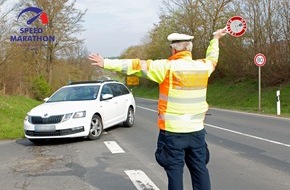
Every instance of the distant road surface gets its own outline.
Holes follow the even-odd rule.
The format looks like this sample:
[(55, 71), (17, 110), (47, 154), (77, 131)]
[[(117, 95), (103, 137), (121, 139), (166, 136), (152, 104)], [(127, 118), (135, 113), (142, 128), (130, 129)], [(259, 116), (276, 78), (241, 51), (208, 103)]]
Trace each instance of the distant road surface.
[[(167, 190), (167, 178), (163, 169), (156, 163), (154, 155), (158, 133), (157, 122), (157, 101), (136, 98), (137, 108), (135, 125), (131, 128), (126, 128), (120, 125), (108, 130), (99, 140), (93, 141), (82, 139), (66, 139), (50, 141), (43, 145), (37, 146), (25, 139), (0, 141), (0, 189), (11, 190), (89, 190)], [(211, 155), (210, 162), (208, 166), (213, 190), (290, 190), (290, 119), (266, 116), (216, 109), (209, 109), (205, 122), (207, 133), (207, 140)], [(184, 190), (191, 190), (191, 184), (188, 170), (185, 167), (184, 182)]]

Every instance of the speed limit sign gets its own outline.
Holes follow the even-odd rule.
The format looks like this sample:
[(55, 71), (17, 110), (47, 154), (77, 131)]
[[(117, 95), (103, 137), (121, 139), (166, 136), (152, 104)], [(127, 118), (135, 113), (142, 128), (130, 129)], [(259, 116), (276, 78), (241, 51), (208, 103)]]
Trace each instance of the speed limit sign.
[(260, 53), (259, 53), (255, 55), (254, 60), (255, 64), (260, 67), (264, 66), (266, 62), (266, 58), (264, 54)]

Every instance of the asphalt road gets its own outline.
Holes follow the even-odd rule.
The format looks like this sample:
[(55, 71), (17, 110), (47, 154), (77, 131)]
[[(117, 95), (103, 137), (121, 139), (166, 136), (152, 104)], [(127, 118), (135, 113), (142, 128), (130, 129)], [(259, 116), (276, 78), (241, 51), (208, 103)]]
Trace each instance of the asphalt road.
[[(43, 145), (37, 146), (25, 139), (20, 139), (12, 141), (0, 141), (0, 189), (9, 190), (19, 189), (28, 190), (40, 189), (45, 190), (88, 190), (167, 190), (167, 179), (164, 171), (156, 162), (154, 156), (158, 132), (157, 125), (156, 101), (150, 101), (142, 99), (136, 99), (137, 109), (135, 125), (131, 128), (126, 128), (120, 125), (108, 130), (98, 141), (89, 141), (85, 139), (65, 139), (50, 141)], [(212, 190), (290, 190), (290, 119), (271, 117), (214, 109), (210, 109), (206, 119), (207, 140), (211, 154), (211, 159), (208, 165), (211, 177)], [(184, 190), (192, 189), (188, 170), (185, 168), (184, 181)]]

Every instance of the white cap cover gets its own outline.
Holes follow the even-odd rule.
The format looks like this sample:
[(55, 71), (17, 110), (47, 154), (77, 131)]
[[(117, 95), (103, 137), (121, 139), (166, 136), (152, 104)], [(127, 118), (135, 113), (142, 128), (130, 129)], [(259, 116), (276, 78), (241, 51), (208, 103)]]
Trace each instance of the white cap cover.
[(184, 41), (189, 41), (193, 39), (194, 37), (189, 35), (176, 33), (171, 33), (173, 34), (168, 35), (167, 39), (172, 42), (175, 43), (173, 42)]

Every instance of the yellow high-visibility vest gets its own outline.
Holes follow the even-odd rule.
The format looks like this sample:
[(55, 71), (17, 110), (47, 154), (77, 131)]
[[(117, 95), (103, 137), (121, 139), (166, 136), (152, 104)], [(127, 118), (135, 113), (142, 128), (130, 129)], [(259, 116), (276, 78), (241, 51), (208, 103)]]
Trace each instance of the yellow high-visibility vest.
[(208, 79), (218, 62), (219, 50), (219, 44), (217, 39), (212, 39), (208, 48), (205, 59), (193, 60), (191, 53), (187, 51), (179, 52), (171, 57), (167, 60), (149, 60), (145, 61), (137, 59), (119, 59), (113, 60), (105, 59), (103, 68), (115, 71), (122, 72), (128, 75), (134, 75), (147, 78), (158, 83), (159, 87), (158, 114), (158, 127), (162, 130), (179, 133), (185, 133), (198, 131), (204, 128), (204, 122), (205, 114), (208, 109), (208, 105), (206, 101), (206, 95)]

